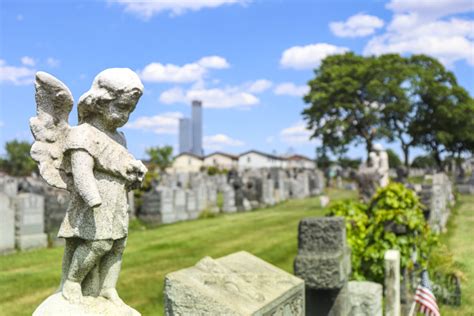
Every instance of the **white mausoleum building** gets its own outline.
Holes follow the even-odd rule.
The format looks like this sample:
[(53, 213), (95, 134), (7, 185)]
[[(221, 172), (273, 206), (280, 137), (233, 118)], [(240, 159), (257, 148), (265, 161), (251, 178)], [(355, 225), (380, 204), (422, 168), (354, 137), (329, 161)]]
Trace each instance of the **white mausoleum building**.
[(255, 150), (251, 150), (240, 155), (238, 161), (238, 168), (241, 170), (249, 169), (270, 168), (287, 168), (287, 163), (286, 159), (281, 157), (261, 152)]
[(305, 156), (301, 155), (292, 155), (288, 157), (286, 157), (287, 163), (287, 168), (310, 169), (314, 169), (316, 166), (315, 161)]
[(225, 169), (230, 170), (238, 167), (238, 156), (233, 155), (221, 152), (215, 152), (204, 157), (204, 166), (209, 167), (213, 166), (219, 169)]
[(172, 167), (172, 172), (181, 173), (199, 172), (204, 165), (204, 163), (203, 158), (198, 156), (191, 153), (182, 153), (175, 157)]

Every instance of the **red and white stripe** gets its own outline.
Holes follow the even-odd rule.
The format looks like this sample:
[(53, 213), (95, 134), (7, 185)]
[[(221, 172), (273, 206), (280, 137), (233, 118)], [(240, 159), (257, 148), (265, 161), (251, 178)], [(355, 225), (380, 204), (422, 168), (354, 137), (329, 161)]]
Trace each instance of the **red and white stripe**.
[(432, 292), (428, 289), (420, 285), (419, 285), (416, 291), (415, 296), (415, 302), (419, 304), (419, 311), (425, 315), (428, 316), (440, 316), (439, 308), (438, 308), (435, 297)]

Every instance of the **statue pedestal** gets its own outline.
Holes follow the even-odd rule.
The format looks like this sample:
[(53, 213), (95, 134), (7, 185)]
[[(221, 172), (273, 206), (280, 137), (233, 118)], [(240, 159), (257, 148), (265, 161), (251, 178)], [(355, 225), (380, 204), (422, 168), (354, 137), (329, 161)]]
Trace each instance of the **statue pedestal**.
[(141, 314), (134, 309), (126, 305), (118, 306), (104, 298), (100, 297), (85, 296), (81, 304), (72, 304), (63, 297), (61, 293), (55, 293), (42, 302), (40, 306), (34, 311), (33, 316), (141, 316)]

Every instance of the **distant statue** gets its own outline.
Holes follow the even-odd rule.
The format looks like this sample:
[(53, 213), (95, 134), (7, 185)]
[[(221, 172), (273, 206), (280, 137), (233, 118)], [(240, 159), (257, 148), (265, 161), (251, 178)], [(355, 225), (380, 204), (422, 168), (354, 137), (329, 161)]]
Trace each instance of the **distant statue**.
[(360, 198), (366, 202), (370, 200), (378, 188), (387, 186), (389, 182), (389, 168), (388, 155), (381, 145), (375, 143), (374, 147), (374, 151), (370, 152), (367, 162), (365, 164), (361, 165), (357, 173), (356, 178), (358, 185)]
[(116, 288), (127, 238), (129, 220), (127, 198), (127, 192), (140, 186), (147, 171), (146, 167), (128, 152), (124, 135), (116, 129), (125, 125), (143, 92), (143, 86), (137, 75), (129, 69), (121, 68), (111, 68), (103, 71), (96, 76), (90, 90), (80, 97), (78, 105), (79, 126), (71, 127), (68, 123), (68, 118), (73, 106), (73, 98), (68, 88), (56, 78), (44, 72), (38, 72), (36, 76), (36, 92), (37, 116), (30, 119), (30, 126), (36, 142), (31, 147), (31, 156), (39, 165), (40, 174), (51, 186), (70, 191), (71, 200), (66, 214), (57, 236), (66, 239), (62, 271), (62, 278), (58, 294), (49, 297), (36, 311), (34, 315), (86, 315), (111, 313), (119, 315), (140, 315), (135, 310), (125, 304), (118, 295)]

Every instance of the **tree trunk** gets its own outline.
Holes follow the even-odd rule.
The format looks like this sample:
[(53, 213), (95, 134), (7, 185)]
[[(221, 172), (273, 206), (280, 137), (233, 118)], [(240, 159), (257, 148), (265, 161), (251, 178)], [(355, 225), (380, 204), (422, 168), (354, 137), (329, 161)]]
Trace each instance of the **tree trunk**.
[(406, 170), (406, 174), (408, 178), (410, 172), (409, 157), (409, 146), (405, 144), (402, 143), (402, 148), (404, 156), (404, 163)]
[(366, 139), (366, 144), (367, 156), (367, 160), (369, 159), (369, 155), (371, 151), (372, 153), (373, 144), (372, 139), (366, 138), (365, 141)]

